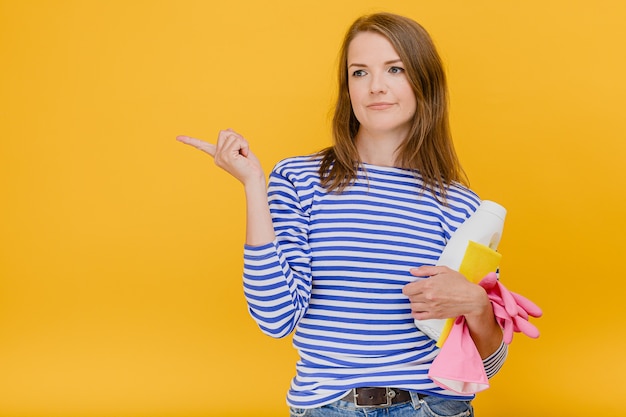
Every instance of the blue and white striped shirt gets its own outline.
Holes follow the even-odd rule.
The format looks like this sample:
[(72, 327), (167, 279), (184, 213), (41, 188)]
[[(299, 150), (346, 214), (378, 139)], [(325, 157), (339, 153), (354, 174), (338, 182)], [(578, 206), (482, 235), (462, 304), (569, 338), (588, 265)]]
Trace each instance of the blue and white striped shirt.
[[(358, 181), (341, 193), (329, 193), (321, 186), (318, 171), (320, 158), (292, 157), (278, 163), (270, 175), (268, 197), (276, 235), (275, 242), (260, 246), (244, 246), (244, 291), (251, 314), (263, 332), (273, 337), (285, 337), (295, 329), (293, 343), (300, 356), (287, 398), (288, 405), (303, 408), (315, 407), (341, 399), (351, 388), (366, 386), (394, 387), (457, 399), (472, 399), (438, 387), (427, 376), (428, 370), (438, 351), (433, 341), (416, 328), (407, 297), (402, 294), (402, 287), (416, 279), (408, 272), (411, 267), (435, 264), (452, 232), (476, 210), (480, 201), (475, 193), (457, 184), (448, 189), (447, 206), (442, 205), (427, 191), (421, 192), (421, 179), (412, 170), (366, 165), (359, 170)], [(506, 355), (506, 346), (502, 345), (498, 351), (484, 362), (490, 377), (500, 368)]]

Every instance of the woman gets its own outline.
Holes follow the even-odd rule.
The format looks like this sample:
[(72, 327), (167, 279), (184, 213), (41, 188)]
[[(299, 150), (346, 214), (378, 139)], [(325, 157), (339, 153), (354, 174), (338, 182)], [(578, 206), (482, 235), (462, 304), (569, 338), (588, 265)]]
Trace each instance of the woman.
[(339, 71), (339, 94), (333, 120), (334, 145), (313, 156), (287, 158), (274, 167), (266, 189), (264, 172), (244, 137), (231, 130), (220, 131), (216, 145), (183, 136), (178, 139), (212, 155), (216, 163), (243, 183), (246, 196), (247, 226), (244, 260), (244, 290), (251, 314), (265, 334), (280, 338), (294, 331), (293, 344), (301, 356), (287, 398), (292, 415), (322, 416), (351, 415), (383, 409), (392, 416), (473, 415), (469, 397), (440, 388), (427, 377), (428, 369), (438, 352), (434, 342), (416, 328), (413, 320), (464, 316), (489, 377), (499, 371), (507, 350), (485, 291), (448, 267), (434, 266), (452, 232), (475, 211), (481, 200), (467, 187), (448, 131), (447, 88), (441, 61), (427, 32), (411, 19), (383, 12), (358, 19), (348, 30), (341, 51)]

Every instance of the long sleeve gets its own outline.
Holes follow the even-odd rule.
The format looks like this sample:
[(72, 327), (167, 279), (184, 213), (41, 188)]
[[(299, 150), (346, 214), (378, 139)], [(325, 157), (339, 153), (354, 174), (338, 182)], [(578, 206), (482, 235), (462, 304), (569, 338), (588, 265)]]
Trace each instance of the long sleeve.
[(268, 186), (268, 199), (277, 239), (270, 244), (259, 246), (244, 246), (244, 292), (250, 313), (264, 333), (273, 337), (283, 337), (291, 333), (307, 309), (311, 290), (310, 248), (308, 242), (308, 231), (309, 223), (308, 216), (297, 191), (306, 193), (306, 190), (297, 190), (293, 183), (282, 173), (278, 165), (271, 173)]

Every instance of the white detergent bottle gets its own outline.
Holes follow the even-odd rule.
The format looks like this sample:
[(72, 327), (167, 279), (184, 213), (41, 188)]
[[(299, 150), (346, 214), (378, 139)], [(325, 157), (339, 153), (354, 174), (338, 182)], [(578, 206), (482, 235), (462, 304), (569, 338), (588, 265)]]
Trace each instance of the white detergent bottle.
[[(497, 248), (501, 238), (506, 214), (506, 209), (500, 205), (492, 201), (484, 200), (477, 209), (452, 235), (436, 264), (438, 266), (446, 266), (458, 272), (470, 240), (486, 246), (495, 251)], [(423, 332), (431, 338), (438, 341), (447, 319), (429, 319), (427, 320), (415, 320), (416, 326)]]

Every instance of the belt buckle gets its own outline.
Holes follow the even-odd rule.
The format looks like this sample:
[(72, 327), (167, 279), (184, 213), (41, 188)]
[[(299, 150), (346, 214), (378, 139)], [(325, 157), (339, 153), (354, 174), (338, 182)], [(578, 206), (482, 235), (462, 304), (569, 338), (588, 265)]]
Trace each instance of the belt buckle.
[(392, 399), (396, 396), (396, 392), (392, 389), (388, 387), (385, 387), (385, 396), (386, 402), (378, 404), (359, 404), (359, 395), (357, 392), (357, 388), (353, 388), (353, 395), (355, 407), (359, 408), (376, 407), (388, 407), (392, 405)]

